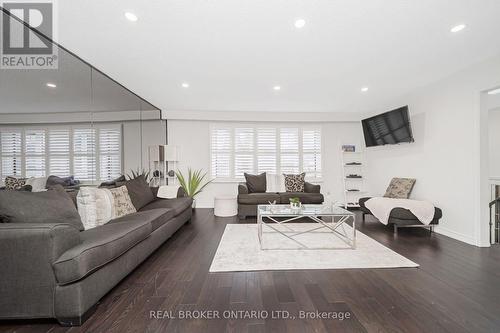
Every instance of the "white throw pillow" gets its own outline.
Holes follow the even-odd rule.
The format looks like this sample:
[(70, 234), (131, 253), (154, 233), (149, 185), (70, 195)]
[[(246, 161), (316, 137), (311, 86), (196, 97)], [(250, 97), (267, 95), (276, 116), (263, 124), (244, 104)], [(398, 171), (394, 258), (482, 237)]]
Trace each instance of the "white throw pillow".
[(102, 189), (87, 187), (81, 187), (77, 196), (77, 203), (78, 211), (85, 229), (86, 230), (105, 224), (114, 218), (114, 208), (113, 197), (111, 193), (108, 189)]
[(42, 192), (47, 190), (46, 187), (47, 177), (32, 177), (26, 180), (26, 185), (31, 185), (32, 187), (32, 192)]
[(281, 174), (274, 174), (266, 173), (266, 192), (276, 193), (281, 192), (285, 192), (285, 187), (284, 176)]

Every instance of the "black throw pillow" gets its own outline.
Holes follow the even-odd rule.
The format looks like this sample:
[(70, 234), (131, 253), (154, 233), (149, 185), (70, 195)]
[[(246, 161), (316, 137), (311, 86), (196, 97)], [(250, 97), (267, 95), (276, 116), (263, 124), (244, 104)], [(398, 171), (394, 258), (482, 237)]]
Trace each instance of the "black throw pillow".
[(0, 212), (1, 220), (5, 223), (64, 223), (73, 225), (82, 232), (84, 228), (77, 210), (71, 199), (65, 191), (60, 189), (55, 189), (42, 192), (12, 191), (0, 191)]
[(244, 174), (249, 193), (265, 193), (267, 185), (266, 180), (266, 174), (265, 172), (259, 175), (253, 175), (245, 173)]
[(125, 185), (126, 186), (133, 205), (138, 210), (139, 210), (155, 199), (154, 195), (151, 189), (145, 179), (144, 175), (142, 175), (126, 182)]

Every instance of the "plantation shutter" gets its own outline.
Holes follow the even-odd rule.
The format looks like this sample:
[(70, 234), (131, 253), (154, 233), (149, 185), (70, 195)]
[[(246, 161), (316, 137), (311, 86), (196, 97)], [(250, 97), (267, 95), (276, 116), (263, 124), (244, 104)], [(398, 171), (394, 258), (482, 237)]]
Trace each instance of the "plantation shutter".
[(212, 177), (217, 178), (231, 178), (231, 149), (232, 145), (231, 134), (231, 128), (213, 128), (211, 134), (211, 169)]
[(114, 179), (120, 176), (122, 170), (121, 165), (121, 132), (119, 128), (101, 128), (99, 131), (99, 152), (100, 174), (100, 180), (109, 180)]
[(302, 146), (302, 158), (303, 170), (306, 174), (308, 178), (322, 178), (321, 159), (321, 131), (318, 129), (307, 129), (303, 131)]
[(277, 174), (277, 132), (276, 128), (257, 128), (257, 170), (259, 174), (265, 172), (272, 174)]
[(0, 146), (1, 172), (2, 178), (9, 176), (22, 177), (22, 129), (2, 129), (0, 132)]
[(235, 132), (234, 163), (234, 174), (235, 178), (243, 178), (245, 173), (254, 173), (254, 128), (235, 128), (234, 134)]
[(299, 173), (300, 168), (299, 153), (299, 128), (280, 128), (280, 158), (281, 172), (289, 174), (295, 174)]
[(55, 175), (61, 177), (66, 177), (71, 174), (70, 169), (70, 129), (49, 129), (49, 156), (49, 171), (50, 175)]
[(46, 131), (43, 129), (27, 129), (25, 132), (25, 176), (28, 177), (41, 177), (45, 176), (46, 166), (45, 146), (46, 144)]
[(73, 134), (74, 165), (74, 174), (75, 178), (84, 181), (92, 181), (96, 179), (96, 134), (94, 128), (75, 128)]

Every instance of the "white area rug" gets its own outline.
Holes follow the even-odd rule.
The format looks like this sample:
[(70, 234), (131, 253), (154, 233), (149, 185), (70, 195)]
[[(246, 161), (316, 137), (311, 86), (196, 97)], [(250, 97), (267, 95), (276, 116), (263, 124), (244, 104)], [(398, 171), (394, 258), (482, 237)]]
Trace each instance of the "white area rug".
[[(289, 249), (297, 248), (297, 244), (280, 234), (274, 233), (264, 233), (264, 241), (265, 247), (274, 247), (288, 248), (284, 250), (273, 249), (269, 250), (261, 250), (259, 244), (256, 224), (227, 224), (210, 268), (210, 272), (248, 271), (271, 270), (327, 269), (385, 268), (412, 267), (418, 267), (419, 265), (393, 251), (358, 231), (357, 234), (356, 249), (352, 249), (336, 236), (320, 231), (313, 234), (304, 234), (300, 236), (300, 241), (308, 246), (333, 245), (342, 249), (326, 250)], [(302, 223), (300, 224), (288, 224), (295, 230), (311, 228), (318, 224)], [(349, 233), (352, 229), (346, 224), (345, 229)]]

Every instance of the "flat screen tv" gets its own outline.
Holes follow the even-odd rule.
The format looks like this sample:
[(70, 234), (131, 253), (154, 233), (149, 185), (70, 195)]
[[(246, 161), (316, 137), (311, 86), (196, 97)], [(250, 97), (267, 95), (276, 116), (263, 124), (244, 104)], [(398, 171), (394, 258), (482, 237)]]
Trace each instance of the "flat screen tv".
[(391, 144), (406, 143), (414, 142), (409, 116), (408, 105), (400, 108), (381, 114), (362, 120), (362, 124), (366, 146), (369, 147)]

